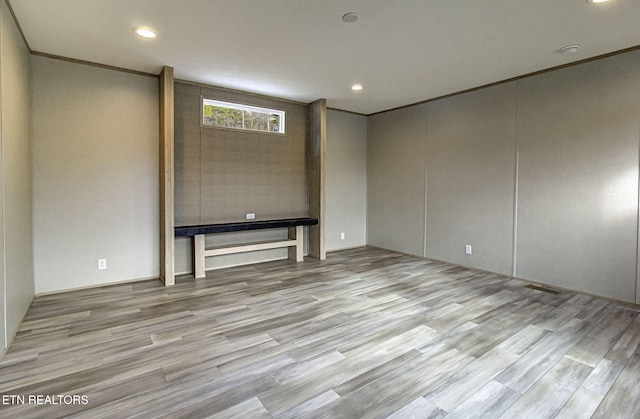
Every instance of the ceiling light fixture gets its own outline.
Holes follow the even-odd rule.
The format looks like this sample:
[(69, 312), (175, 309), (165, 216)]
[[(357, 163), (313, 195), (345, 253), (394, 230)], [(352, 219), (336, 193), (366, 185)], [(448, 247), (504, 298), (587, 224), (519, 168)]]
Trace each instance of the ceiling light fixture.
[(156, 33), (152, 30), (147, 28), (134, 28), (134, 32), (139, 36), (148, 39), (153, 39), (157, 37)]
[(570, 44), (572, 45), (567, 45), (561, 48), (560, 48), (559, 52), (567, 55), (576, 53), (580, 49), (580, 45), (578, 44)]
[(351, 89), (354, 91), (359, 91), (363, 90), (363, 86), (360, 84), (355, 84), (351, 86)]
[(357, 13), (355, 12), (347, 12), (349, 13), (345, 13), (342, 17), (342, 20), (346, 23), (353, 23), (357, 21), (358, 21), (359, 17)]
[(587, 0), (588, 3), (592, 3), (595, 4), (607, 2), (609, 0)]

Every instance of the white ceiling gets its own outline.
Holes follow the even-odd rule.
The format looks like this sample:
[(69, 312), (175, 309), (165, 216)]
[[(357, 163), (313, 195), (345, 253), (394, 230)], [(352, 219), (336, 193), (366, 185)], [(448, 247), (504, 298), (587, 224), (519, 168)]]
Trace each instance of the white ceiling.
[[(603, 4), (591, 4), (583, 0), (82, 0), (9, 0), (31, 49), (35, 51), (157, 74), (164, 65), (175, 67), (175, 78), (194, 81), (305, 102), (326, 98), (329, 107), (370, 114), (627, 48), (640, 45), (640, 0), (612, 0)], [(134, 35), (132, 28), (147, 25), (158, 32), (157, 40), (145, 40)], [(582, 44), (579, 53), (562, 55), (558, 48), (573, 43)], [(342, 22), (341, 15), (351, 11), (359, 13), (360, 21), (350, 24)], [(364, 84), (364, 91), (354, 93), (349, 87), (354, 83)]]

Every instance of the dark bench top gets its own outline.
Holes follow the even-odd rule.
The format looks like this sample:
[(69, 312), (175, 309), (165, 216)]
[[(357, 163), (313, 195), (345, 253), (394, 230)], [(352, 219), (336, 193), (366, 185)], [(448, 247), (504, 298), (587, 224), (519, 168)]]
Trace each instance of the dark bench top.
[(175, 227), (175, 236), (193, 236), (201, 234), (206, 234), (228, 232), (243, 231), (263, 229), (291, 227), (303, 225), (314, 225), (318, 224), (317, 218), (304, 217), (302, 218), (278, 219), (273, 220), (247, 221), (203, 225), (181, 226)]

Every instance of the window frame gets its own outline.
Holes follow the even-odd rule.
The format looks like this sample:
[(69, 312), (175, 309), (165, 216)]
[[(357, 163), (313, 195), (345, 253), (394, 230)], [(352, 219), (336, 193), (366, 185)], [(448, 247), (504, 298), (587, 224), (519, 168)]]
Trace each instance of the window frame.
[[(200, 126), (206, 128), (229, 130), (237, 132), (243, 132), (286, 136), (286, 109), (273, 108), (269, 108), (261, 106), (244, 103), (234, 102), (201, 96), (200, 101)], [(277, 114), (280, 119), (279, 131), (256, 130), (256, 129), (219, 126), (206, 124), (204, 119), (205, 115), (204, 110), (206, 105), (211, 105), (231, 109), (242, 110), (267, 114)]]

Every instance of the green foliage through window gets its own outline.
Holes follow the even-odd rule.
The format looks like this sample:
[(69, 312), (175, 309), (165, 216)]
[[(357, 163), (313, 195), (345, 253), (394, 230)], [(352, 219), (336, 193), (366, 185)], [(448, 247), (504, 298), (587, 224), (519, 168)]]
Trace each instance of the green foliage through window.
[(207, 99), (203, 99), (203, 125), (265, 132), (280, 133), (285, 133), (285, 112), (282, 110), (278, 110)]

